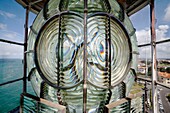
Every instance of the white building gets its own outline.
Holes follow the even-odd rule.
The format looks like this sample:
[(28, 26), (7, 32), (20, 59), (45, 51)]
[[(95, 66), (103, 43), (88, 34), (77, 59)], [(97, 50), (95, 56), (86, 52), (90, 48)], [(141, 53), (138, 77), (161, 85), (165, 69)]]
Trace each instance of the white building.
[(145, 74), (146, 72), (146, 67), (138, 66), (138, 72), (142, 74)]
[(158, 76), (159, 74), (158, 79), (159, 81), (167, 85), (170, 85), (170, 73), (164, 72), (158, 72)]

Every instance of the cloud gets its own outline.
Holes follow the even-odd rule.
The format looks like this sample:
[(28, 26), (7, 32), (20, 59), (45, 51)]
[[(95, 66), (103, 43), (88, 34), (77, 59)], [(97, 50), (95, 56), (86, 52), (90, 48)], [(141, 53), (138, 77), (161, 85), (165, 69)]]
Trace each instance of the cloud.
[(147, 27), (146, 29), (141, 29), (143, 30), (136, 31), (137, 39), (139, 45), (142, 44), (151, 42), (150, 41), (150, 31)]
[(167, 25), (160, 25), (157, 27), (161, 30), (168, 30), (169, 28), (169, 26)]
[(16, 15), (2, 10), (0, 10), (0, 15), (8, 18), (12, 18), (16, 17)]
[(0, 58), (13, 58), (22, 59), (23, 57), (23, 46), (20, 46), (6, 43), (0, 42), (0, 49), (1, 47), (0, 54)]
[(3, 39), (17, 42), (23, 42), (23, 36), (20, 34), (16, 32), (8, 30), (0, 30), (0, 39)]
[(0, 30), (5, 30), (7, 27), (7, 25), (2, 23), (0, 23)]
[(170, 22), (170, 3), (164, 11), (165, 12), (164, 19), (165, 21)]
[[(150, 29), (146, 28), (147, 29), (144, 29), (137, 31), (136, 32), (138, 43), (138, 45), (146, 43), (150, 43), (151, 41)], [(157, 57), (160, 58), (169, 58), (170, 56), (170, 51), (167, 50), (167, 48), (170, 48), (170, 44), (169, 43), (165, 43), (163, 44), (159, 44), (156, 46), (157, 50)], [(167, 25), (159, 25), (157, 29), (156, 30), (156, 40), (158, 41), (168, 39), (170, 39), (169, 35), (168, 37), (167, 35), (168, 29), (169, 31), (169, 26)], [(149, 46), (145, 47), (143, 47), (139, 48), (139, 50), (140, 56), (138, 57), (145, 58), (147, 55), (147, 57), (151, 58), (151, 53), (150, 55), (151, 49), (151, 47)], [(145, 54), (147, 53), (148, 55)]]
[[(12, 44), (4, 43), (5, 42), (0, 42), (0, 58), (18, 58), (22, 59), (23, 57), (23, 46), (16, 45)], [(7, 30), (0, 30), (0, 39), (4, 39), (6, 40), (18, 42), (22, 43), (23, 41), (23, 36), (20, 34), (16, 32), (10, 31), (6, 29)]]
[(164, 39), (170, 38), (170, 37), (167, 36), (167, 34), (169, 27), (168, 25), (159, 25), (157, 29), (156, 30), (156, 35), (157, 41), (162, 40), (166, 40)]

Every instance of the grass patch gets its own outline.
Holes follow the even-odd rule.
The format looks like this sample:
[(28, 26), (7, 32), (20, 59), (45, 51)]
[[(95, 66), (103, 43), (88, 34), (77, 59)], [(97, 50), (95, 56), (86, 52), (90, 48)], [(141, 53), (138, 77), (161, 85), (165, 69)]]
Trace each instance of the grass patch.
[(139, 84), (135, 82), (133, 86), (132, 87), (131, 91), (130, 92), (131, 94), (135, 94), (143, 91), (142, 88), (144, 88), (144, 85), (143, 84)]

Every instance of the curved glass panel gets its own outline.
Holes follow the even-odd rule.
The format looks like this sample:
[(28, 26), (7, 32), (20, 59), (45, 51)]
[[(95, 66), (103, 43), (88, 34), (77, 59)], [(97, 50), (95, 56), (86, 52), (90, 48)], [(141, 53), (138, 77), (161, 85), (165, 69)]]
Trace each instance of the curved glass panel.
[[(80, 0), (50, 0), (45, 6), (43, 10), (39, 13), (33, 24), (29, 35), (27, 55), (28, 71), (33, 88), (38, 96), (56, 103), (66, 106), (68, 111), (66, 112), (75, 112), (79, 113), (83, 111), (83, 93), (83, 86), (84, 82), (83, 75), (84, 36), (84, 1)], [(122, 7), (118, 4), (116, 0), (89, 0), (88, 3), (87, 32), (87, 85), (86, 109), (89, 113), (96, 112), (104, 112), (104, 105), (114, 102), (128, 95), (134, 81), (136, 68), (137, 50), (135, 31), (127, 15), (123, 11)], [(122, 105), (114, 109), (117, 112), (121, 110), (126, 112), (129, 108), (127, 103)]]
[(82, 19), (80, 16), (73, 14), (64, 14), (59, 17), (59, 15), (57, 15), (48, 20), (41, 29), (38, 35), (36, 43), (35, 54), (36, 52), (35, 57), (37, 61), (37, 66), (39, 73), (44, 77), (42, 78), (47, 80), (49, 84), (58, 87), (71, 87), (83, 80), (82, 79), (82, 65), (83, 61), (82, 57), (83, 53), (82, 44), (83, 39), (82, 41), (83, 36), (81, 35), (83, 26), (82, 23)]
[[(110, 68), (107, 62), (111, 63), (111, 85), (114, 86), (117, 84), (119, 84), (127, 73), (130, 68), (129, 65), (130, 65), (131, 55), (131, 47), (128, 35), (127, 36), (126, 30), (122, 28), (121, 23), (114, 18), (110, 18), (106, 16), (102, 15), (101, 16), (95, 15), (89, 18), (88, 19), (88, 25), (87, 23), (88, 31), (88, 58), (88, 74), (87, 74), (89, 82), (99, 87), (108, 87), (109, 85), (109, 68)], [(111, 58), (109, 62), (108, 58), (109, 60), (109, 54), (111, 54)], [(109, 44), (109, 42), (107, 38), (111, 38), (110, 41), (110, 45)], [(111, 50), (110, 51), (108, 46), (111, 46), (110, 48)], [(109, 23), (109, 18), (110, 20), (110, 26)], [(108, 47), (106, 48), (107, 45)]]

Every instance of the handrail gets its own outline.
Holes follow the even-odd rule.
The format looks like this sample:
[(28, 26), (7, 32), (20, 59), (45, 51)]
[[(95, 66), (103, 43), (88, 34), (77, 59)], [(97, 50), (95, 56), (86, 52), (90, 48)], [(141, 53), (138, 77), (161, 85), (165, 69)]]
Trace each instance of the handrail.
[[(167, 85), (162, 83), (158, 81), (155, 81), (155, 84), (159, 85), (166, 88), (170, 89), (170, 85)], [(150, 82), (152, 82), (151, 78), (149, 78), (139, 77), (138, 75), (137, 79), (140, 80)]]
[[(157, 41), (156, 44), (162, 44), (163, 43), (170, 42), (170, 39), (164, 39), (166, 40)], [(144, 44), (138, 45), (138, 47), (142, 47), (149, 46), (152, 44), (150, 43), (146, 43)]]
[(170, 89), (170, 86), (164, 84), (160, 82), (156, 81), (156, 85), (157, 84), (163, 87)]
[(146, 78), (138, 76), (137, 75), (137, 79), (140, 80), (147, 81), (148, 82), (152, 82), (151, 78)]

